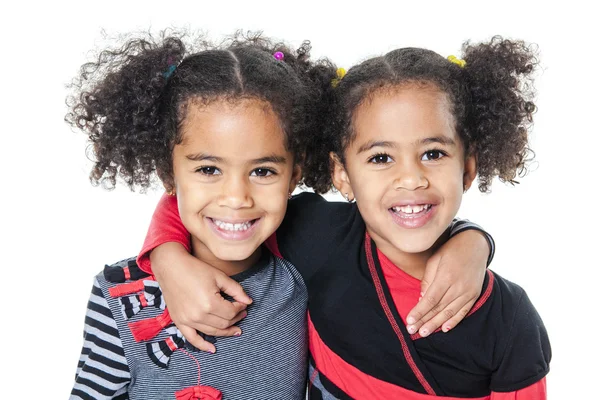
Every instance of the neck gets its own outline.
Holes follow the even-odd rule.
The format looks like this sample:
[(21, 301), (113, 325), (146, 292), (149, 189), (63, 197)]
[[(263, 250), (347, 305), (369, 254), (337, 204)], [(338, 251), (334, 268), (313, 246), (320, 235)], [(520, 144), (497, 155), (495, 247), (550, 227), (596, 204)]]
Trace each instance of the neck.
[(200, 260), (220, 270), (229, 276), (236, 275), (249, 269), (259, 261), (261, 254), (261, 246), (258, 247), (251, 256), (243, 260), (223, 260), (217, 257), (211, 252), (209, 248), (197, 239), (193, 235), (191, 239), (192, 249), (192, 255), (193, 255)]
[(433, 246), (422, 252), (406, 252), (399, 249), (389, 242), (378, 237), (370, 232), (368, 232), (373, 239), (379, 251), (380, 251), (397, 267), (409, 275), (417, 279), (421, 280), (423, 279), (427, 263), (431, 257), (449, 238), (449, 232), (446, 232), (440, 236)]

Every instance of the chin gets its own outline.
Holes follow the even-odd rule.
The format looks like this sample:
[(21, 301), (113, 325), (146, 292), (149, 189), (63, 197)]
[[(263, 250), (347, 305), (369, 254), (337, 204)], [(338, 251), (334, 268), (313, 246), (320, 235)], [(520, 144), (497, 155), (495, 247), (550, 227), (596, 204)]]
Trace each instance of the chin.
[(226, 246), (228, 247), (221, 248), (217, 251), (213, 251), (214, 255), (221, 260), (226, 261), (241, 261), (245, 260), (249, 258), (253, 255), (257, 248), (258, 247), (252, 246), (253, 247), (245, 246), (230, 246), (232, 247)]
[(407, 240), (397, 241), (393, 244), (397, 249), (405, 253), (411, 253), (415, 254), (425, 252), (431, 249), (431, 247), (435, 244), (435, 240), (417, 240), (416, 241), (414, 237), (412, 240)]

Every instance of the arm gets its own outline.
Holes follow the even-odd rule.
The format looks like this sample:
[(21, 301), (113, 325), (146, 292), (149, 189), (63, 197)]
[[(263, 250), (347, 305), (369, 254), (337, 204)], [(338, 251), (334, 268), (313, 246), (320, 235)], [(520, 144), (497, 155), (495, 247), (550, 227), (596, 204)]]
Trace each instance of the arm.
[[(240, 327), (231, 326), (246, 316), (245, 307), (253, 301), (244, 292), (241, 286), (225, 274), (189, 254), (190, 247), (189, 234), (183, 225), (179, 216), (176, 197), (163, 195), (153, 216), (143, 248), (138, 258), (138, 264), (143, 270), (153, 273), (160, 285), (172, 319), (187, 340), (198, 349), (214, 353), (216, 349), (214, 345), (206, 341), (198, 334), (197, 330), (209, 335), (218, 336), (241, 335)], [(223, 298), (222, 291), (236, 300), (231, 302)]]
[(84, 337), (84, 343), (79, 361), (74, 384), (70, 399), (127, 399), (127, 389), (130, 379), (130, 373), (115, 320), (99, 286), (97, 280), (95, 280), (88, 306), (85, 320)]
[(465, 220), (454, 220), (451, 229), (451, 238), (432, 256), (428, 262), (422, 284), (422, 296), (419, 302), (407, 317), (407, 329), (411, 334), (419, 331), (420, 335), (425, 337), (433, 332), (441, 326), (443, 332), (447, 332), (454, 327), (466, 316), (481, 293), (486, 267), (490, 263), (494, 253), (494, 243), (492, 237), (477, 225)]

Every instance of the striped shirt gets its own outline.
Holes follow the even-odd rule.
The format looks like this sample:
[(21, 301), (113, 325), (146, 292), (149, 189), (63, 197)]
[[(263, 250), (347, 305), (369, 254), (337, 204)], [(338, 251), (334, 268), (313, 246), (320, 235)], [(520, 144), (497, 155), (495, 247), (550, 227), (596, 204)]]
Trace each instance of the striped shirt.
[[(261, 260), (249, 270), (234, 276), (254, 301), (248, 308), (248, 316), (238, 324), (244, 333), (239, 337), (206, 338), (217, 341), (218, 351), (214, 354), (197, 351), (187, 344), (174, 325), (168, 325), (150, 341), (136, 342), (128, 324), (161, 315), (164, 310), (164, 300), (152, 298), (148, 291), (160, 289), (152, 278), (144, 280), (145, 294), (135, 293), (113, 298), (109, 291), (118, 285), (106, 280), (102, 273), (96, 276), (85, 319), (84, 342), (70, 399), (174, 399), (176, 392), (200, 384), (221, 390), (224, 399), (301, 399), (305, 397), (307, 361), (306, 326), (307, 291), (301, 276), (292, 265), (264, 251)], [(126, 266), (133, 258), (114, 265)]]

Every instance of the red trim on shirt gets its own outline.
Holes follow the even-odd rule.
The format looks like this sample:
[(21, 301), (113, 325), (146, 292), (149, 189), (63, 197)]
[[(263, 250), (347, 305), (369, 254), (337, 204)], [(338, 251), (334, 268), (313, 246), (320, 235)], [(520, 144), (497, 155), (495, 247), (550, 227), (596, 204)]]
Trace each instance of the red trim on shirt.
[(491, 392), (490, 400), (547, 400), (546, 379), (545, 377), (539, 381), (523, 389), (518, 390), (513, 392)]
[(135, 282), (126, 283), (115, 286), (109, 288), (109, 293), (113, 298), (120, 297), (130, 294), (139, 292), (144, 290), (145, 286), (144, 280), (150, 280), (154, 281), (154, 277), (150, 276), (143, 280), (133, 281)]
[(147, 307), (148, 305), (147, 298), (146, 300), (145, 292), (141, 292), (139, 296), (140, 305), (143, 307)]
[(411, 355), (404, 337), (397, 323), (385, 298), (381, 282), (377, 273), (372, 255), (371, 240), (370, 236), (367, 233), (365, 242), (367, 259), (369, 268), (377, 293), (381, 305), (386, 315), (388, 320), (400, 342), (404, 356), (413, 372), (425, 390), (430, 395), (435, 395), (435, 392), (422, 373), (419, 369)]
[(170, 349), (170, 350), (174, 351), (178, 349), (178, 347), (175, 343), (171, 337), (170, 337), (166, 339), (165, 342)]
[[(366, 399), (370, 400), (379, 399), (427, 400), (432, 399), (458, 400), (461, 398), (451, 397), (434, 396), (415, 392), (373, 377), (363, 372), (346, 362), (329, 348), (321, 339), (312, 322), (309, 314), (308, 319), (309, 341), (309, 349), (317, 370), (336, 386), (349, 396), (359, 400)], [(471, 400), (490, 400), (489, 396), (474, 398)]]
[(489, 277), (488, 284), (484, 293), (475, 304), (467, 315), (467, 317), (471, 315), (484, 305), (483, 304), (489, 299), (489, 298), (492, 292), (494, 281), (494, 277), (493, 273), (489, 270), (487, 270), (488, 277), (488, 279)]

